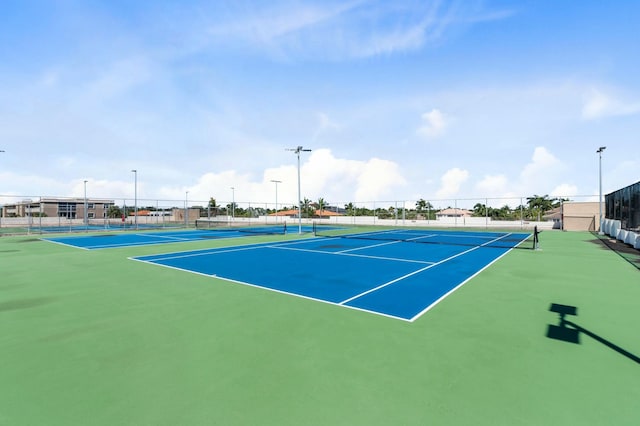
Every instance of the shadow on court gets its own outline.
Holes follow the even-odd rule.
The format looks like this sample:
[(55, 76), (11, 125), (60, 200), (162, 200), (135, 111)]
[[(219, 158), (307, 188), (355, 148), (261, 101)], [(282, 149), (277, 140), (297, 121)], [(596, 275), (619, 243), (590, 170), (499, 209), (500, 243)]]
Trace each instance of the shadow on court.
[(595, 232), (591, 232), (595, 239), (589, 241), (598, 245), (604, 249), (613, 251), (640, 271), (640, 250), (636, 249), (625, 243), (617, 240), (606, 235), (600, 235)]
[(640, 364), (640, 357), (635, 355), (595, 333), (565, 318), (568, 315), (573, 316), (577, 316), (577, 307), (552, 303), (549, 310), (559, 315), (559, 321), (558, 325), (548, 325), (546, 337), (550, 338), (576, 344), (580, 344), (580, 335), (583, 334), (593, 339), (633, 361)]
[(11, 300), (0, 303), (0, 312), (27, 309), (37, 307), (46, 304), (50, 303), (55, 299), (50, 297), (42, 297), (38, 298), (21, 299)]

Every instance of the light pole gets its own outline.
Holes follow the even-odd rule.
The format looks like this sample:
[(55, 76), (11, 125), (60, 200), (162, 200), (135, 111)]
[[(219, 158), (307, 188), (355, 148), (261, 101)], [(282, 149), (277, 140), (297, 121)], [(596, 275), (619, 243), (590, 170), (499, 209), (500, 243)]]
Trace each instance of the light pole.
[(186, 191), (185, 196), (185, 228), (188, 228), (188, 195), (189, 191)]
[(311, 152), (311, 149), (304, 149), (301, 145), (293, 149), (287, 149), (287, 151), (293, 151), (297, 156), (298, 178), (298, 197), (299, 201), (298, 205), (299, 209), (298, 211), (299, 227), (299, 234), (303, 233), (302, 232), (301, 227), (301, 219), (302, 211), (301, 213), (302, 204), (301, 195), (300, 172), (300, 152)]
[(135, 219), (134, 217), (135, 223), (135, 228), (137, 231), (138, 227), (138, 213), (137, 200), (137, 169), (133, 169), (130, 171), (134, 173), (134, 209)]
[(283, 182), (279, 180), (271, 180), (271, 182), (275, 183), (275, 210), (276, 224), (278, 221), (278, 184)]
[(85, 230), (88, 230), (88, 215), (87, 208), (88, 210), (87, 195), (87, 180), (84, 180), (84, 220)]
[(232, 191), (232, 200), (231, 207), (232, 213), (231, 218), (232, 222), (234, 220), (235, 210), (235, 189), (234, 187), (230, 187), (230, 188)]
[(604, 233), (602, 229), (603, 221), (603, 215), (602, 192), (602, 153), (607, 147), (603, 146), (596, 151), (599, 155), (599, 235), (603, 235)]

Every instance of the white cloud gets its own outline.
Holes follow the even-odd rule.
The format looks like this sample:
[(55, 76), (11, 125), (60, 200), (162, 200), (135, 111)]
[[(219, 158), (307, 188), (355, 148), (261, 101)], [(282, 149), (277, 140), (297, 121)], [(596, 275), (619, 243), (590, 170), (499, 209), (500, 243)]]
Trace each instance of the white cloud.
[(571, 183), (557, 181), (563, 178), (561, 173), (565, 168), (564, 164), (546, 148), (541, 146), (535, 148), (530, 161), (524, 165), (517, 179), (511, 179), (506, 175), (502, 174), (496, 175), (487, 175), (475, 185), (475, 193), (488, 198), (494, 197), (517, 202), (520, 197), (536, 194), (542, 195), (549, 194), (553, 196), (573, 196), (579, 193), (577, 186)]
[(509, 191), (509, 181), (506, 175), (486, 175), (481, 181), (476, 184), (476, 190), (478, 194), (481, 194), (487, 197), (498, 196), (505, 196)]
[(437, 198), (442, 199), (450, 198), (455, 197), (458, 193), (462, 184), (467, 181), (469, 174), (468, 170), (463, 170), (458, 168), (454, 168), (447, 171), (441, 178), (441, 185), (440, 189), (436, 193)]
[(394, 162), (377, 158), (371, 158), (365, 161), (336, 158), (329, 149), (319, 149), (312, 152), (307, 163), (302, 168), (302, 173), (308, 193), (313, 198), (332, 196), (333, 200), (328, 201), (348, 202), (353, 201), (372, 201), (384, 199), (393, 196), (395, 188), (405, 185), (407, 180), (402, 176), (399, 166)]
[(576, 185), (570, 184), (561, 184), (556, 187), (551, 191), (550, 195), (553, 197), (569, 197), (573, 196), (578, 195), (578, 189)]
[(582, 109), (582, 118), (589, 120), (598, 119), (611, 116), (631, 115), (640, 113), (640, 102), (624, 100), (613, 94), (604, 92), (597, 89), (591, 89), (585, 97), (585, 102)]
[(371, 201), (385, 199), (393, 195), (393, 188), (399, 186), (403, 185), (407, 182), (401, 175), (397, 164), (390, 161), (376, 158), (372, 158), (362, 165), (357, 180), (357, 188), (355, 192), (354, 200), (364, 200)]
[(341, 59), (348, 58), (362, 58), (417, 50), (440, 40), (455, 26), (468, 26), (484, 22), (508, 18), (512, 13), (488, 11), (476, 6), (457, 2), (420, 2), (408, 5), (401, 2), (375, 2), (355, 0), (348, 2), (322, 2), (315, 4), (302, 2), (268, 3), (267, 7), (253, 6), (248, 14), (245, 8), (222, 16), (224, 21), (210, 25), (206, 32), (212, 43), (226, 42), (225, 44), (241, 43), (258, 49), (280, 58), (301, 57)]
[(318, 122), (318, 126), (312, 138), (313, 141), (316, 141), (321, 134), (327, 131), (340, 129), (340, 125), (332, 120), (327, 113), (319, 112), (316, 114)]
[(424, 113), (421, 117), (424, 123), (418, 130), (417, 133), (429, 139), (437, 138), (442, 135), (445, 131), (447, 126), (448, 126), (449, 120), (439, 109), (432, 109), (430, 112)]
[[(395, 189), (406, 184), (399, 167), (396, 163), (378, 158), (371, 158), (365, 161), (336, 158), (329, 149), (318, 149), (309, 154), (301, 152), (301, 197), (316, 200), (321, 197), (334, 204), (339, 204), (358, 201), (374, 201), (384, 199), (392, 199)], [(248, 174), (240, 174), (232, 170), (215, 173), (208, 173), (200, 177), (195, 185), (187, 187), (162, 187), (160, 194), (162, 198), (176, 200), (185, 199), (185, 191), (189, 191), (190, 204), (198, 201), (203, 202), (212, 197), (219, 203), (228, 203), (233, 198), (239, 204), (250, 203), (255, 206), (274, 206), (276, 186), (273, 180), (281, 181), (277, 185), (279, 205), (296, 205), (298, 192), (296, 159), (292, 157), (294, 164), (266, 169), (259, 180)]]
[(544, 182), (555, 172), (562, 167), (562, 163), (544, 147), (540, 146), (534, 149), (534, 151), (531, 162), (525, 166), (520, 175), (521, 183), (525, 186), (530, 186), (538, 182)]

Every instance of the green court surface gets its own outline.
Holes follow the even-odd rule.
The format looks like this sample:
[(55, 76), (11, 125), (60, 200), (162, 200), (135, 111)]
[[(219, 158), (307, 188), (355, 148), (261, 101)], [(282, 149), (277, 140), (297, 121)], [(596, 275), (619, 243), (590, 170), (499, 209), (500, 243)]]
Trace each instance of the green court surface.
[[(638, 425), (640, 417), (640, 271), (588, 233), (545, 232), (541, 235), (541, 250), (513, 250), (412, 323), (134, 261), (127, 257), (246, 243), (248, 238), (87, 251), (24, 237), (0, 237), (0, 425), (553, 425)], [(558, 323), (558, 314), (548, 311), (552, 303), (577, 307), (577, 315), (566, 318), (584, 329), (579, 344), (547, 338), (547, 326)], [(250, 237), (253, 243), (298, 236)]]

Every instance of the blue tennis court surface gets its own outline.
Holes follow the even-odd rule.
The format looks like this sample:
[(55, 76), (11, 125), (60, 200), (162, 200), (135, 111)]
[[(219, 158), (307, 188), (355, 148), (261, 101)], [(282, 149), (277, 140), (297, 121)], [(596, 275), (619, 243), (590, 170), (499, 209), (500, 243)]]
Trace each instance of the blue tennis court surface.
[(367, 238), (319, 238), (192, 251), (137, 257), (133, 260), (160, 265), (253, 286), (409, 321), (415, 320), (446, 296), (482, 270), (528, 238), (530, 234), (498, 233), (472, 233), (444, 231), (398, 231), (404, 241), (390, 240), (388, 232), (382, 235), (383, 240), (375, 241), (373, 233), (367, 234)]
[(44, 238), (44, 240), (56, 243), (90, 250), (97, 249), (114, 248), (161, 244), (214, 239), (235, 238), (263, 234), (281, 234), (285, 232), (283, 226), (266, 226), (262, 227), (196, 230), (186, 230), (163, 232), (149, 232), (139, 233), (135, 232), (114, 234), (102, 234), (60, 237)]

